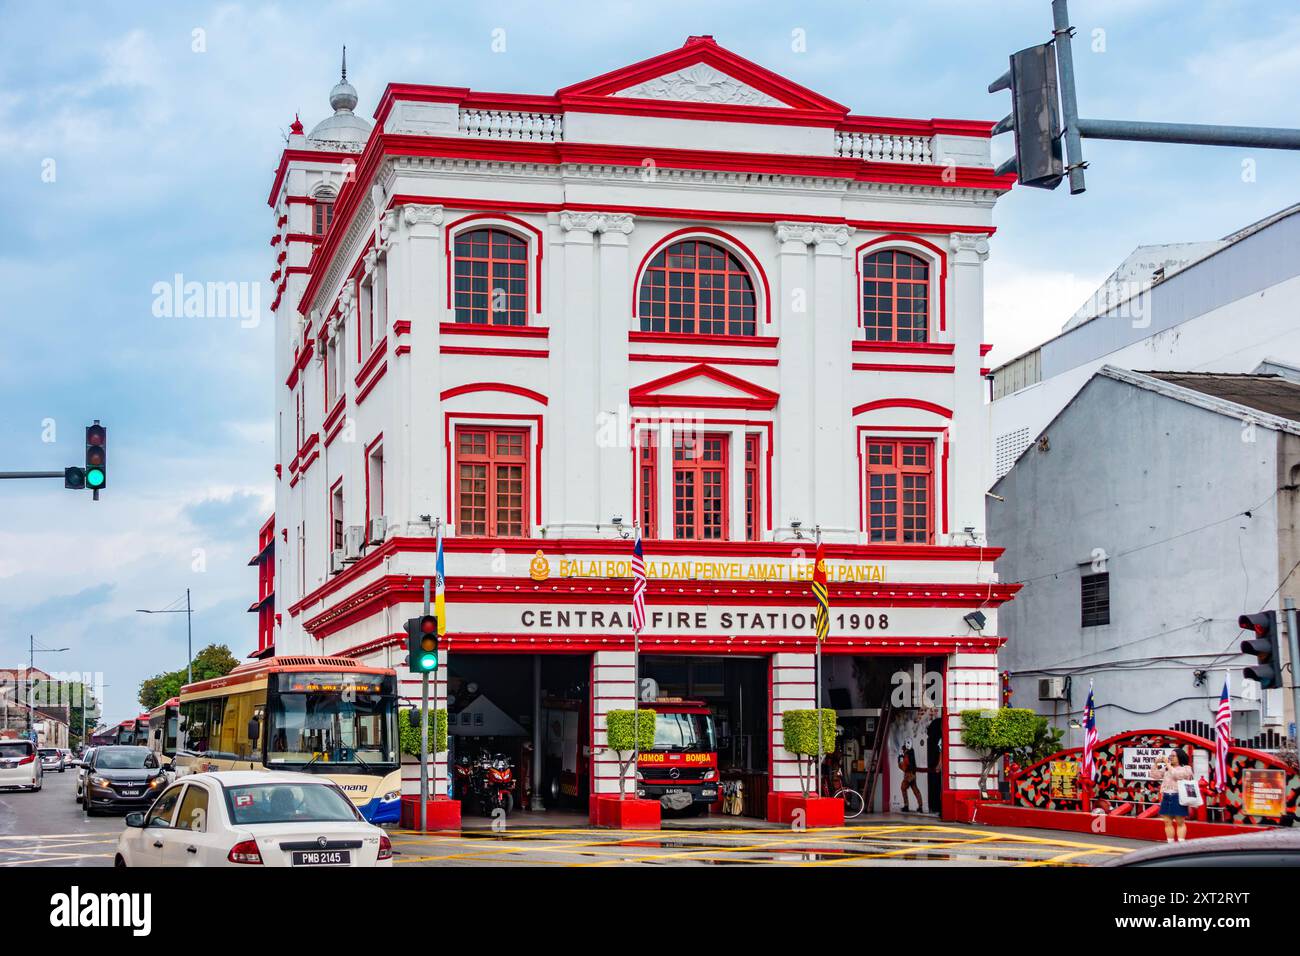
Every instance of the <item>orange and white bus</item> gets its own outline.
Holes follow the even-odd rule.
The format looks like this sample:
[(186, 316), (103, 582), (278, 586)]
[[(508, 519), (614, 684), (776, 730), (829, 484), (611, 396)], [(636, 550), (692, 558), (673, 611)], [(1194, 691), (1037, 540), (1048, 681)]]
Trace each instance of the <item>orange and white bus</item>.
[(148, 722), (148, 738), (147, 745), (160, 757), (171, 758), (175, 756), (177, 743), (179, 697), (174, 697), (150, 710)]
[(180, 692), (177, 748), (173, 766), (177, 775), (220, 770), (280, 770), (321, 774), (337, 784), (371, 823), (395, 822), (400, 819), (401, 790), (397, 679), (393, 669), (366, 666), (350, 658), (295, 656), (266, 659), (242, 664), (224, 676), (184, 686)]

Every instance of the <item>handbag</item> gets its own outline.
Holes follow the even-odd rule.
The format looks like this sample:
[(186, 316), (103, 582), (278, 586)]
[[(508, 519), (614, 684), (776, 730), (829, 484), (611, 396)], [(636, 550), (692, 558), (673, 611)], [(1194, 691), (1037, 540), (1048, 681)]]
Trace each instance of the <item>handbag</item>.
[(1178, 798), (1181, 806), (1189, 808), (1199, 807), (1203, 805), (1203, 799), (1196, 781), (1190, 779), (1178, 781)]

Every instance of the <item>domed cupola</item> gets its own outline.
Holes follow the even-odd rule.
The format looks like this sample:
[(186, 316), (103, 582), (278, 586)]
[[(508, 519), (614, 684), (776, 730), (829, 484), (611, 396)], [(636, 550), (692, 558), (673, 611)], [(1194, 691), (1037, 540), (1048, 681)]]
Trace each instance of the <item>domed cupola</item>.
[(329, 102), (334, 113), (317, 124), (308, 135), (308, 144), (316, 148), (357, 152), (363, 148), (370, 134), (373, 125), (353, 112), (358, 101), (357, 90), (347, 81), (346, 64), (346, 47), (344, 47), (340, 82), (330, 91)]

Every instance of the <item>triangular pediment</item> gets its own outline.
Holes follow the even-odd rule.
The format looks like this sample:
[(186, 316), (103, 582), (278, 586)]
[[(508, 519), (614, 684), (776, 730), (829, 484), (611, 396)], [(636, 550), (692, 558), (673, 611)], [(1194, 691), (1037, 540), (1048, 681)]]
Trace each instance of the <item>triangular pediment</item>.
[(739, 408), (758, 410), (772, 410), (779, 399), (778, 393), (708, 365), (698, 364), (645, 383), (630, 390), (629, 397), (631, 405), (643, 407), (666, 407)]
[(558, 91), (557, 96), (563, 101), (579, 102), (596, 98), (609, 98), (719, 106), (755, 107), (820, 112), (842, 116), (848, 113), (847, 108), (720, 46), (710, 37), (690, 37), (682, 47)]

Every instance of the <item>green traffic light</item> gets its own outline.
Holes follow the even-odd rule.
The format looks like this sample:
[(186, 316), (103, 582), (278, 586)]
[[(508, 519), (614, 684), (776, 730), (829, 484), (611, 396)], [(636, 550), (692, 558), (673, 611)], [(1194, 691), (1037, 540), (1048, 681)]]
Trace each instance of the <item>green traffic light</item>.
[(434, 670), (437, 665), (437, 654), (423, 654), (419, 660), (421, 670), (428, 671)]
[(103, 487), (105, 482), (105, 475), (102, 469), (96, 468), (90, 468), (85, 471), (85, 487), (92, 489), (97, 489)]

